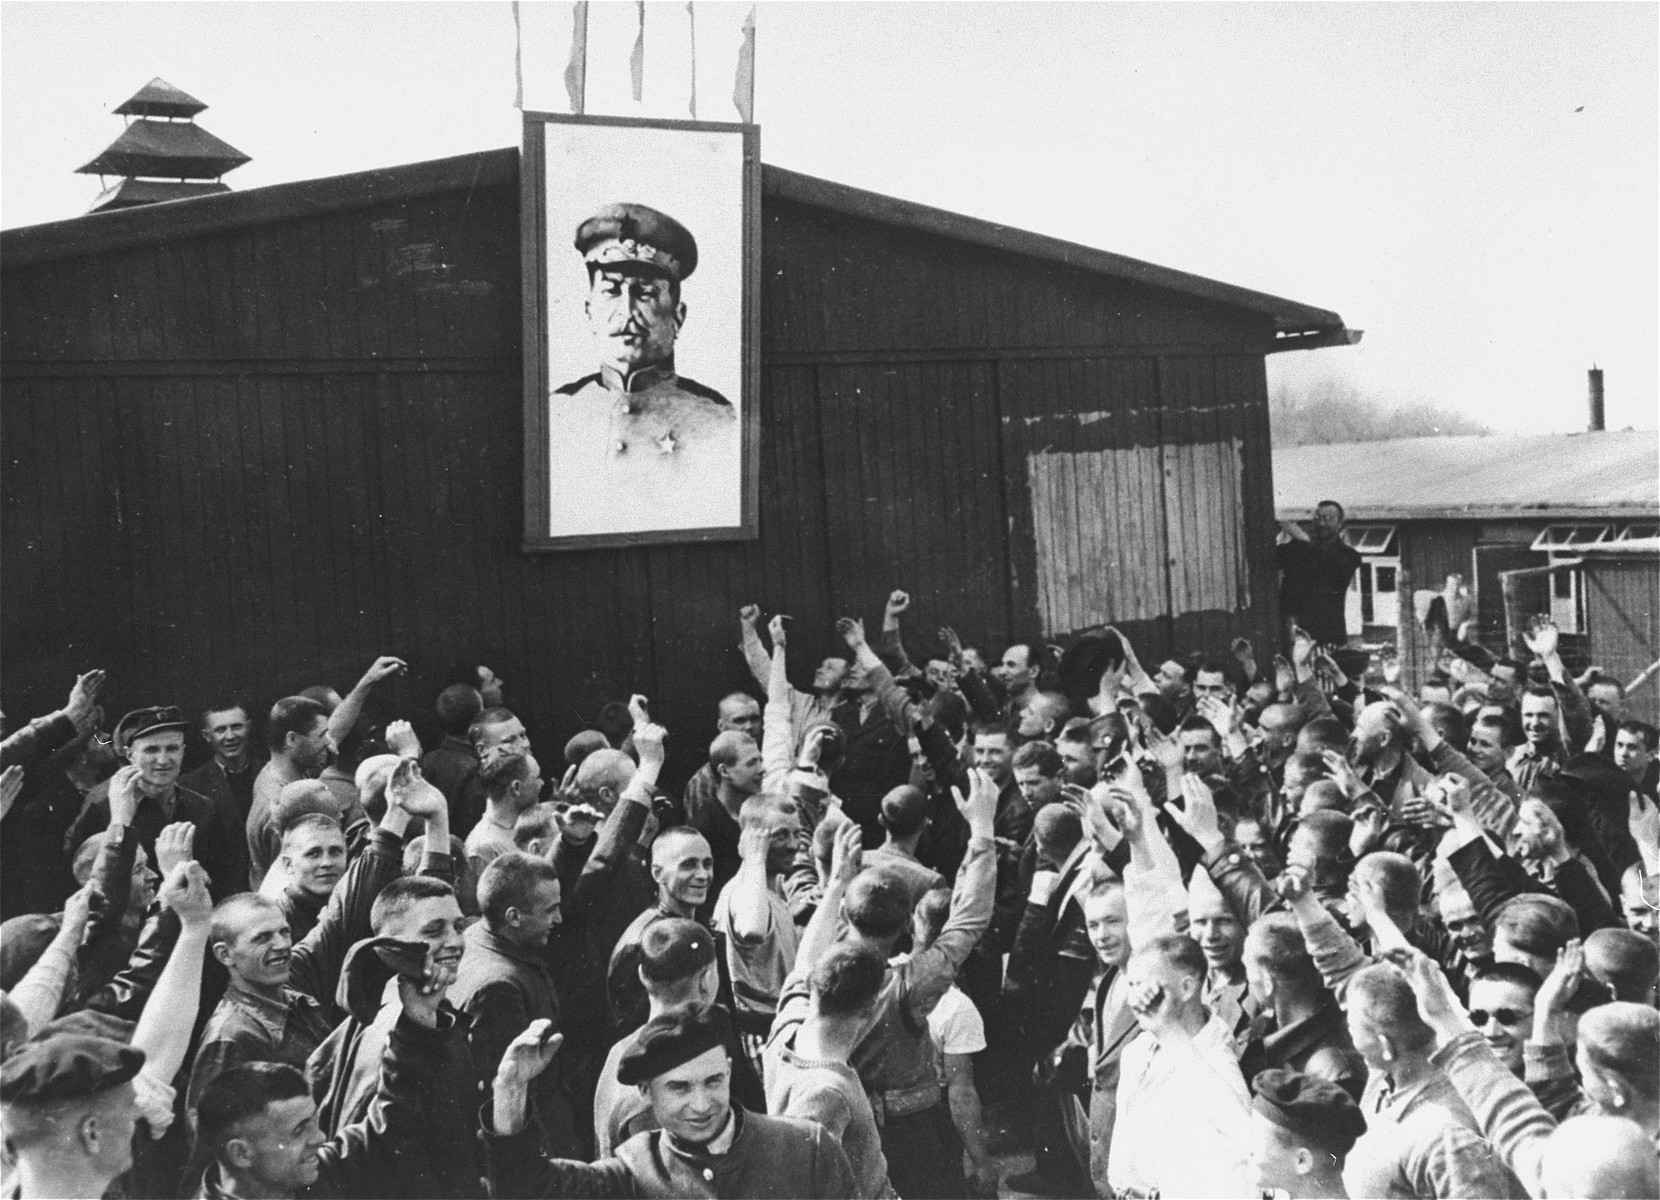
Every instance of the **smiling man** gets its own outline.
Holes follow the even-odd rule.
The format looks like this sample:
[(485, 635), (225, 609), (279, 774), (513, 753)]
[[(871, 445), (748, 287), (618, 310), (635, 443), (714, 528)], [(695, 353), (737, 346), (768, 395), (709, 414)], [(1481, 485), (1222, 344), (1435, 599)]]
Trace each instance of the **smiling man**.
[(403, 1195), (420, 1194), (419, 1159), (404, 1152), (407, 1143), (419, 1137), (426, 1093), (433, 1083), (432, 1067), (441, 1047), (438, 1010), (443, 989), (425, 989), (415, 980), (399, 980), (401, 1014), (389, 1039), (371, 1115), (330, 1140), (319, 1129), (316, 1107), (303, 1074), (288, 1065), (270, 1062), (246, 1063), (225, 1071), (205, 1090), (199, 1106), (195, 1161), (207, 1163), (191, 1194), (206, 1198)]
[(256, 759), (250, 711), (246, 704), (234, 698), (208, 706), (202, 713), (198, 732), (213, 752), (212, 758), (197, 769), (181, 777), (181, 784), (212, 798), (229, 800), (244, 822), (252, 804), (254, 784), (261, 763)]
[(637, 1087), (650, 1102), (658, 1128), (638, 1133), (617, 1148), (614, 1156), (593, 1163), (540, 1157), (527, 1127), (529, 1087), (558, 1051), (558, 1041), (544, 1042), (545, 1027), (533, 1025), (510, 1049), (495, 1080), (488, 1141), (498, 1195), (616, 1197), (753, 1197), (850, 1198), (861, 1194), (849, 1160), (835, 1138), (814, 1122), (748, 1111), (731, 1100), (730, 1021), (717, 1006), (695, 1005), (652, 1018), (618, 1066), (618, 1082)]
[(688, 311), (680, 289), (698, 265), (698, 245), (688, 229), (669, 215), (637, 203), (606, 205), (577, 228), (573, 245), (583, 257), (590, 285), (583, 309), (600, 358), (599, 371), (554, 389), (549, 397), (550, 471), (554, 493), (552, 518), (555, 534), (728, 525), (738, 521), (738, 420), (732, 404), (718, 392), (677, 373), (674, 348)]
[(347, 848), (346, 839), (338, 821), (324, 813), (308, 813), (296, 819), (283, 833), (280, 859), (287, 883), (277, 902), (288, 922), (291, 936), (295, 942), (302, 941), (313, 928), (346, 868)]
[[(616, 1035), (621, 1036), (638, 1028), (645, 1022), (649, 1006), (638, 972), (641, 959), (641, 939), (646, 928), (659, 919), (671, 916), (696, 920), (709, 901), (714, 879), (714, 857), (707, 839), (695, 829), (679, 825), (660, 832), (651, 845), (651, 875), (658, 888), (655, 903), (639, 915), (622, 934), (612, 952), (607, 973), (607, 989)], [(723, 994), (728, 990), (723, 979)]]
[[(130, 711), (117, 725), (113, 737), (115, 752), (136, 770), (137, 805), (131, 824), (144, 851), (154, 860), (156, 839), (165, 825), (188, 820), (195, 825), (195, 854), (210, 877), (213, 896), (217, 901), (238, 891), (247, 872), (246, 846), (229, 799), (218, 802), (180, 783), (180, 774), (189, 722), (177, 707), (161, 706)], [(70, 827), (64, 842), (69, 856), (90, 837), (110, 827), (110, 780), (90, 790), (80, 813)]]

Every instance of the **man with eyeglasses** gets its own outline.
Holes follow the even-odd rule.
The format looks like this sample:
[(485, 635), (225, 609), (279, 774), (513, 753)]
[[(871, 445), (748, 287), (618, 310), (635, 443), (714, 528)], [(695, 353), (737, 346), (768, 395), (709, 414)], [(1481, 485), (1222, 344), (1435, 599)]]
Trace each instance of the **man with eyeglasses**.
[(1469, 988), (1469, 1016), (1496, 1056), (1517, 1078), (1525, 1079), (1524, 1044), (1532, 1034), (1536, 995), (1542, 983), (1538, 975), (1528, 967), (1515, 963), (1494, 963), (1475, 973)]
[(115, 726), (114, 752), (137, 772), (130, 776), (122, 773), (92, 789), (65, 839), (65, 854), (70, 857), (90, 837), (111, 828), (111, 790), (118, 780), (137, 795), (128, 827), (154, 862), (156, 839), (164, 827), (179, 821), (195, 825), (194, 855), (210, 876), (210, 891), (216, 902), (243, 889), (248, 870), (245, 842), (239, 820), (228, 799), (215, 800), (178, 783), (186, 738), (192, 725), (177, 706), (156, 706), (131, 711)]

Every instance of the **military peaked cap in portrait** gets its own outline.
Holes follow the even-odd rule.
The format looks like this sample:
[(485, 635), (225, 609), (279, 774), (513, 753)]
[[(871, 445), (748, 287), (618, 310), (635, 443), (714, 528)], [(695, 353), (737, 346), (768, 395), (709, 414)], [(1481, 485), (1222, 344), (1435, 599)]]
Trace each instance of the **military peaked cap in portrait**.
[(699, 263), (697, 245), (690, 231), (673, 218), (657, 210), (635, 203), (613, 203), (605, 206), (578, 226), (573, 243), (591, 269), (598, 267), (624, 268), (664, 275), (677, 281), (687, 279)]
[(0, 1065), (0, 1101), (9, 1104), (60, 1102), (90, 1097), (132, 1080), (145, 1064), (144, 1052), (109, 1038), (79, 1034), (57, 1034), (38, 1041), (30, 1041)]
[(617, 1081), (626, 1086), (641, 1084), (684, 1064), (713, 1049), (726, 1047), (730, 1039), (730, 1021), (724, 1009), (717, 1005), (694, 1005), (652, 1018), (641, 1030), (635, 1044), (622, 1057), (617, 1070)]

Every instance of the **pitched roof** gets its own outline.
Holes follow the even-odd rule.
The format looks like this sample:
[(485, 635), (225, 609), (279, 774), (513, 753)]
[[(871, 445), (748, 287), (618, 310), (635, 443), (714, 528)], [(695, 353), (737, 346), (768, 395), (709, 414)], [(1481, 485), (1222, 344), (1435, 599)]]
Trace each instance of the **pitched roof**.
[(79, 173), (174, 178), (214, 179), (250, 161), (250, 157), (194, 123), (175, 123), (141, 118), (132, 122), (115, 141), (89, 163), (77, 169)]
[[(338, 176), (253, 188), (229, 194), (17, 228), (0, 233), (0, 251), (13, 265), (76, 256), (181, 236), (220, 231), (444, 191), (518, 182), (519, 150), (510, 148)], [(1353, 344), (1361, 333), (1347, 328), (1335, 312), (1093, 248), (863, 190), (764, 164), (761, 182), (764, 194), (1027, 256), (1041, 258), (1272, 316), (1276, 336), (1268, 351)]]
[(1343, 504), (1349, 519), (1473, 519), (1514, 517), (1569, 518), (1652, 516), (1660, 512), (1660, 438), (1652, 431), (1626, 430), (1559, 435), (1511, 435), (1432, 437), (1277, 448), (1273, 453), (1276, 508), (1281, 519), (1304, 518), (1321, 499), (1331, 498)]
[(117, 114), (138, 116), (189, 117), (207, 109), (207, 105), (156, 76), (113, 112)]

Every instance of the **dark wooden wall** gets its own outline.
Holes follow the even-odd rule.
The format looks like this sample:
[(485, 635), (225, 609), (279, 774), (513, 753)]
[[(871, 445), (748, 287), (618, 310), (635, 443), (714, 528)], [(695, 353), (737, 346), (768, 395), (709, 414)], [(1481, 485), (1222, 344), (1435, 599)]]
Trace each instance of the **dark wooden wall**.
[[(944, 621), (993, 654), (1008, 640), (1121, 618), (1151, 659), (1174, 649), (1223, 649), (1236, 633), (1266, 639), (1274, 626), (1273, 517), (1263, 352), (1273, 328), (1265, 315), (785, 198), (769, 172), (765, 203), (760, 541), (531, 556), (522, 553), (517, 160), (498, 153), (373, 198), (290, 185), (188, 206), (203, 222), (194, 230), (158, 209), (121, 215), (124, 237), (7, 264), (0, 299), (4, 706), (15, 719), (56, 705), (76, 669), (109, 667), (111, 709), (243, 694), (263, 710), (275, 697), (322, 680), (344, 689), (375, 653), (406, 655), (414, 670), (383, 697), (386, 712), (426, 710), (443, 665), (470, 657), (496, 668), (546, 759), (607, 700), (646, 691), (678, 735), (672, 777), (696, 767), (719, 695), (749, 682), (736, 647), (736, 608), (748, 600), (796, 616), (795, 676), (832, 649), (831, 621), (847, 612), (876, 623), (890, 587), (912, 591), (911, 644), (922, 653)], [(1062, 495), (1033, 490), (1038, 477), (1086, 480)]]
[[(1653, 555), (1616, 558), (1588, 557), (1584, 569), (1591, 660), (1624, 683), (1630, 683), (1660, 657), (1660, 560)], [(1660, 675), (1656, 675), (1626, 699), (1631, 716), (1653, 723), (1660, 723)]]

